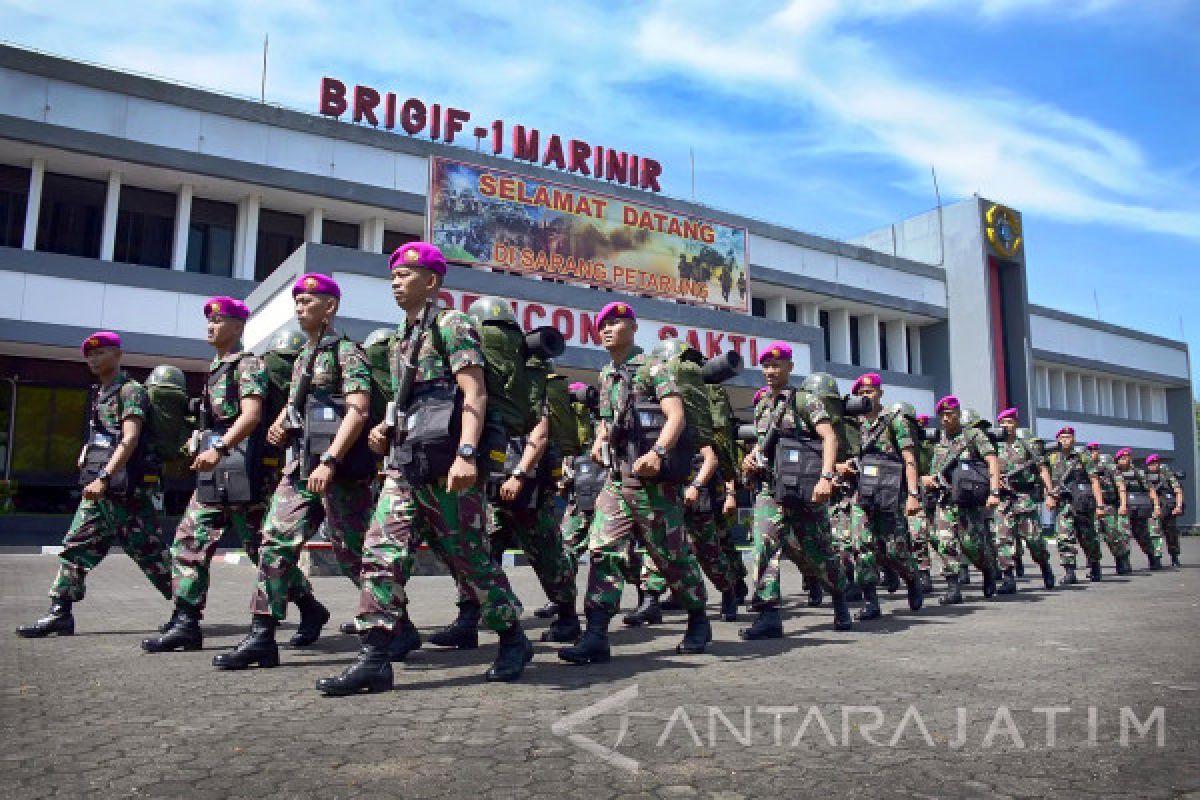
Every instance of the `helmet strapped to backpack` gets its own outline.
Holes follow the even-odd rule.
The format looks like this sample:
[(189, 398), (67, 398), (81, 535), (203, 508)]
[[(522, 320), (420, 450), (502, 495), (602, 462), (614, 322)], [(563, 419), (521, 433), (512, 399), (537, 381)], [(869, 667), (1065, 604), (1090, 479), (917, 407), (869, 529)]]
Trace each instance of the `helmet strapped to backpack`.
[(143, 434), (146, 438), (144, 452), (164, 467), (175, 466), (186, 458), (186, 446), (194, 428), (194, 420), (190, 417), (185, 374), (181, 369), (172, 365), (159, 365), (152, 370), (145, 383), (149, 402), (148, 417)]
[(844, 461), (857, 454), (861, 444), (861, 432), (859, 426), (848, 423), (847, 416), (860, 415), (866, 411), (860, 408), (861, 403), (856, 397), (853, 409), (847, 410), (847, 399), (843, 396), (835, 379), (829, 373), (815, 372), (807, 376), (801, 384), (801, 391), (817, 398), (824, 407), (838, 440), (838, 461)]

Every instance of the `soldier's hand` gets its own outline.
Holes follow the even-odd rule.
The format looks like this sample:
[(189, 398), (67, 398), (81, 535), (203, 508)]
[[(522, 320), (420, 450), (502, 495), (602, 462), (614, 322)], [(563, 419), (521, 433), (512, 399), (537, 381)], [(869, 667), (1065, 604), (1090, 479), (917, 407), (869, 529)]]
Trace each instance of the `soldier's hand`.
[(511, 503), (516, 500), (517, 496), (523, 487), (523, 480), (515, 476), (510, 476), (502, 485), (500, 489), (500, 496), (503, 501), (507, 503)]
[(828, 502), (832, 495), (833, 489), (833, 483), (829, 480), (825, 478), (821, 478), (813, 489), (812, 500), (814, 504), (822, 504)]
[(927, 475), (920, 478), (921, 486), (927, 490), (934, 490), (937, 486), (936, 479), (932, 476)]
[(759, 470), (759, 465), (755, 453), (757, 451), (752, 451), (745, 456), (742, 463), (742, 468), (745, 473), (749, 475), (756, 474)]
[(266, 437), (269, 443), (276, 447), (282, 446), (286, 443), (287, 433), (277, 420), (269, 426)]
[(836, 463), (835, 468), (836, 474), (840, 477), (844, 477), (848, 475), (853, 474), (856, 472), (853, 468), (852, 464), (848, 461)]
[(1127, 507), (1125, 504), (1121, 504), (1118, 509), (1118, 516), (1127, 516)]
[(727, 493), (724, 501), (722, 510), (724, 515), (731, 516), (737, 512), (737, 501), (735, 495), (732, 493)]
[(103, 498), (107, 490), (107, 485), (105, 481), (95, 479), (87, 484), (84, 488), (82, 494), (85, 499), (94, 501)]
[(985, 504), (987, 508), (993, 510), (999, 507), (1000, 503), (1000, 498), (996, 495), (990, 493)]
[(593, 444), (590, 453), (592, 461), (598, 464), (603, 464), (604, 459), (603, 456), (603, 444), (598, 438)]
[[(1047, 495), (1045, 501), (1046, 508), (1050, 510), (1054, 510), (1057, 508), (1058, 502), (1057, 498), (1053, 495)], [(1120, 513), (1124, 513), (1123, 509)]]
[(684, 492), (684, 502), (685, 506), (690, 507), (696, 503), (699, 497), (699, 491), (695, 486), (689, 485)]
[(921, 504), (919, 500), (913, 496), (909, 495), (906, 500), (905, 505), (905, 514), (908, 516), (913, 516), (920, 512)]
[(1176, 506), (1172, 512), (1172, 516), (1178, 516), (1182, 515), (1183, 511), (1182, 506)]
[(307, 482), (308, 491), (318, 494), (323, 494), (328, 488), (333, 476), (333, 469), (327, 465), (322, 464), (311, 472)]
[(197, 455), (194, 459), (191, 465), (191, 469), (195, 471), (211, 472), (220, 460), (221, 456), (219, 452), (212, 448), (208, 448)]
[(447, 475), (447, 486), (450, 491), (458, 492), (467, 490), (475, 485), (477, 478), (477, 468), (475, 463), (460, 456), (455, 458)]
[(371, 451), (377, 455), (387, 455), (389, 440), (389, 429), (386, 423), (382, 422), (372, 428), (368, 433), (368, 446)]
[(633, 471), (636, 476), (644, 478), (653, 478), (658, 474), (661, 468), (661, 459), (657, 453), (651, 451), (639, 457), (635, 462), (633, 466)]

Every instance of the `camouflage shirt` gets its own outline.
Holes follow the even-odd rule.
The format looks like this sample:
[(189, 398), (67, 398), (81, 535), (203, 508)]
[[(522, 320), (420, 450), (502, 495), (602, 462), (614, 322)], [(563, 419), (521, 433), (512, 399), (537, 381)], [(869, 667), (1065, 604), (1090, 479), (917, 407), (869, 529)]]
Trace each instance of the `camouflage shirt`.
[[(215, 356), (209, 367), (209, 377), (206, 383), (209, 411), (212, 416), (210, 422), (225, 425), (232, 423), (240, 413), (240, 400), (250, 397), (265, 397), (268, 390), (268, 378), (265, 365), (262, 359), (249, 352), (235, 352), (223, 358)], [(225, 364), (234, 364), (226, 369), (223, 379), (212, 383), (213, 377)]]
[(641, 348), (635, 346), (622, 364), (609, 363), (601, 369), (599, 385), (599, 411), (601, 418), (611, 423), (623, 405), (628, 392), (632, 390), (632, 398), (639, 401), (654, 400), (660, 401), (669, 396), (681, 396), (681, 392), (671, 373), (662, 362), (645, 354)]
[(1118, 467), (1115, 470), (1115, 482), (1118, 487), (1124, 487), (1127, 494), (1131, 492), (1148, 493), (1150, 488), (1150, 484), (1144, 471), (1140, 468), (1132, 467), (1128, 470), (1123, 470)]
[(1117, 501), (1116, 470), (1115, 464), (1109, 463), (1095, 459), (1096, 467), (1096, 475), (1100, 483), (1102, 495), (1106, 503), (1111, 504)]
[[(779, 425), (780, 434), (787, 437), (816, 436), (817, 424), (831, 421), (823, 403), (816, 396), (794, 389), (787, 389), (786, 393), (787, 401), (783, 400), (786, 394), (773, 395), (769, 392), (763, 395), (755, 409), (755, 420), (756, 442), (760, 448), (764, 446), (770, 425), (770, 420), (779, 402), (786, 402)], [(767, 452), (766, 457), (774, 455)]]
[(877, 415), (873, 421), (865, 417), (857, 418), (854, 423), (858, 424), (861, 431), (862, 454), (877, 453), (899, 457), (904, 449), (915, 448), (915, 437), (911, 422), (901, 414), (894, 414), (885, 411)]
[[(345, 338), (338, 338), (333, 346), (328, 345), (329, 337), (325, 338), (315, 360), (311, 391), (329, 395), (344, 395), (369, 392), (371, 388), (371, 372), (364, 352), (359, 345)], [(296, 389), (312, 348), (307, 342), (300, 351), (293, 366), (291, 386), (289, 392), (289, 402), (293, 402)]]
[(119, 372), (111, 386), (97, 388), (94, 397), (94, 418), (99, 427), (105, 432), (119, 438), (122, 421), (131, 418), (146, 419), (149, 405), (149, 399), (147, 391), (143, 385), (131, 379), (123, 372)]
[(1096, 474), (1096, 465), (1093, 459), (1073, 450), (1069, 453), (1057, 452), (1051, 453), (1048, 459), (1052, 480), (1057, 484), (1089, 479)]
[(1002, 476), (1006, 477), (1009, 488), (1020, 494), (1027, 494), (1033, 490), (1039, 479), (1039, 467), (1042, 461), (1027, 443), (1018, 437), (1010, 441), (1004, 440), (996, 447)]
[[(416, 383), (445, 379), (468, 367), (483, 367), (485, 363), (480, 337), (469, 316), (462, 312), (445, 310), (438, 313), (433, 326), (421, 339), (418, 346)], [(389, 364), (396, 365), (398, 349), (402, 360), (407, 360), (412, 345), (408, 341), (413, 325), (406, 321), (389, 344), (388, 356)], [(393, 391), (397, 376), (393, 374)]]
[(981, 429), (974, 427), (965, 427), (952, 437), (943, 430), (934, 444), (929, 474), (937, 475), (946, 467), (953, 455), (961, 450), (961, 460), (983, 460), (990, 455), (996, 455), (995, 446)]
[(1149, 485), (1153, 486), (1159, 491), (1168, 491), (1177, 495), (1182, 492), (1182, 486), (1177, 476), (1169, 466), (1160, 463), (1158, 471), (1146, 469), (1145, 474)]

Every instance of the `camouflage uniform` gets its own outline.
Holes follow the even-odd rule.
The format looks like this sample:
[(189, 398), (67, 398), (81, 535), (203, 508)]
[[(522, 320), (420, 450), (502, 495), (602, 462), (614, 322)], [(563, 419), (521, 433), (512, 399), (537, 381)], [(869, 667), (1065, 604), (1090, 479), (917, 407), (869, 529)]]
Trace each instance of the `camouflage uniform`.
[(1021, 544), (1027, 547), (1033, 560), (1040, 566), (1049, 564), (1049, 554), (1042, 532), (1038, 503), (1033, 497), (1040, 479), (1039, 468), (1043, 462), (1025, 439), (1015, 438), (1011, 441), (1003, 441), (996, 447), (1001, 474), (1007, 477), (1007, 491), (1002, 503), (994, 512), (996, 543), (1000, 568), (1005, 571), (1015, 568), (1015, 559), (1019, 557)]
[[(879, 561), (886, 563), (906, 582), (918, 579), (919, 564), (910, 546), (907, 522), (901, 505), (890, 512), (869, 509), (856, 502), (851, 507), (850, 531), (855, 553), (855, 581), (862, 586), (875, 586), (880, 582)], [(862, 430), (863, 456), (869, 452), (889, 455), (902, 462), (902, 450), (915, 448), (914, 432), (906, 418), (899, 414), (882, 412), (873, 421), (864, 417), (857, 421)]]
[(1102, 496), (1105, 506), (1095, 523), (1107, 544), (1112, 555), (1118, 563), (1130, 554), (1129, 532), (1126, 526), (1122, 526), (1117, 513), (1119, 505), (1119, 495), (1116, 486), (1116, 465), (1102, 460), (1097, 462), (1097, 474), (1101, 487)]
[[(1161, 559), (1165, 548), (1159, 527), (1153, 524), (1153, 519), (1133, 519), (1127, 514), (1119, 515), (1118, 523), (1125, 538), (1134, 540), (1148, 557)], [(1125, 488), (1127, 497), (1130, 492), (1149, 492), (1150, 486), (1145, 473), (1142, 469), (1132, 467), (1128, 470), (1121, 470), (1119, 466), (1115, 469), (1115, 482), (1117, 486)]]
[[(683, 524), (682, 501), (678, 486), (644, 481), (631, 474), (632, 465), (621, 461), (619, 477), (610, 478), (599, 495), (588, 539), (590, 554), (590, 572), (585, 606), (587, 610), (604, 609), (610, 616), (618, 610), (635, 541), (640, 540), (681, 606), (690, 611), (703, 608), (707, 597), (704, 579), (699, 566), (690, 552)], [(680, 396), (680, 390), (665, 365), (646, 356), (640, 348), (634, 347), (623, 364), (607, 364), (600, 373), (600, 415), (605, 421), (612, 437), (617, 412), (636, 400), (658, 400)]]
[[(258, 566), (261, 530), (266, 508), (261, 500), (241, 505), (210, 505), (201, 503), (194, 491), (177, 530), (171, 552), (173, 589), (176, 602), (200, 610), (204, 608), (209, 585), (211, 560), (224, 533), (230, 529), (236, 532), (251, 562)], [(261, 359), (251, 353), (239, 352), (221, 358), (215, 356), (209, 368), (209, 378), (206, 402), (210, 427), (228, 431), (240, 414), (240, 400), (250, 397), (264, 398), (267, 391), (267, 376)], [(309, 584), (296, 567), (288, 583), (297, 588), (292, 600), (312, 590)], [(224, 367), (231, 371), (231, 375), (213, 385), (211, 377)]]
[(1157, 472), (1146, 469), (1145, 473), (1149, 484), (1158, 490), (1163, 513), (1152, 522), (1158, 526), (1160, 535), (1164, 540), (1168, 554), (1174, 559), (1180, 555), (1180, 535), (1178, 527), (1178, 517), (1174, 515), (1163, 499), (1164, 492), (1169, 491), (1176, 498), (1175, 503), (1184, 494), (1180, 481), (1172, 469), (1165, 464), (1159, 463), (1159, 468)]
[[(1081, 547), (1089, 564), (1098, 563), (1103, 559), (1094, 514), (1078, 514), (1072, 510), (1069, 500), (1064, 499), (1059, 502), (1055, 520), (1056, 545), (1060, 556), (1060, 562), (1063, 567), (1075, 568), (1077, 564), (1077, 550)], [(1089, 479), (1096, 474), (1096, 465), (1092, 459), (1074, 451), (1067, 453), (1061, 451), (1049, 454), (1049, 464), (1052, 481), (1057, 486), (1064, 484), (1074, 475), (1077, 479), (1083, 474)]]
[[(996, 556), (987, 531), (987, 510), (985, 506), (969, 507), (956, 505), (952, 502), (949, 491), (941, 491), (934, 512), (934, 530), (937, 540), (937, 550), (944, 578), (959, 577), (963, 564), (971, 563), (986, 576), (991, 574)], [(962, 457), (983, 460), (989, 455), (995, 455), (995, 448), (984, 432), (976, 427), (965, 427), (952, 437), (943, 430), (934, 444), (930, 468), (930, 475), (939, 475), (948, 463), (953, 452), (964, 447)]]
[[(502, 569), (492, 560), (486, 530), (485, 495), (478, 485), (459, 492), (448, 490), (444, 478), (420, 487), (411, 487), (398, 470), (389, 467), (366, 539), (360, 598), (356, 621), (360, 631), (376, 628), (393, 630), (406, 613), (407, 601), (405, 586), (411, 573), (415, 549), (422, 533), (435, 554), (445, 563), (460, 586), (465, 586), (482, 609), (482, 620), (495, 631), (507, 630), (519, 619), (521, 607)], [(438, 380), (450, 380), (462, 369), (485, 366), (479, 335), (466, 314), (445, 310), (436, 317), (436, 336), (428, 332), (418, 343), (416, 384)], [(396, 363), (398, 347), (401, 359), (408, 359), (412, 326), (406, 323), (389, 348), (389, 363)]]
[(79, 601), (85, 597), (85, 576), (101, 562), (113, 543), (118, 542), (160, 593), (169, 600), (171, 596), (170, 558), (162, 540), (160, 523), (162, 492), (158, 474), (148, 474), (141, 484), (135, 484), (136, 460), (146, 449), (149, 398), (145, 388), (121, 372), (109, 387), (102, 388), (94, 400), (96, 432), (108, 435), (115, 442), (121, 438), (121, 426), (124, 419), (139, 418), (144, 422), (137, 451), (126, 465), (135, 464), (135, 469), (130, 471), (130, 489), (123, 497), (107, 493), (98, 500), (82, 499), (63, 542), (58, 572), (49, 591), (50, 597)]
[[(785, 552), (804, 574), (818, 576), (825, 585), (836, 593), (844, 593), (846, 578), (843, 561), (833, 541), (827, 507), (806, 502), (797, 506), (785, 506), (776, 499), (770, 479), (761, 479), (756, 497), (753, 527), (754, 568), (751, 608), (755, 610), (776, 609), (781, 605), (780, 566), (781, 553)], [(816, 425), (830, 420), (822, 402), (811, 396), (791, 389), (777, 396), (765, 395), (754, 410), (758, 446), (763, 447), (776, 402), (787, 402), (787, 408), (779, 422), (782, 436), (816, 435)]]
[[(507, 546), (514, 541), (526, 555), (550, 602), (574, 605), (577, 593), (575, 581), (575, 563), (573, 555), (569, 555), (563, 540), (551, 487), (543, 487), (535, 509), (513, 509), (498, 503), (488, 505), (488, 533), (494, 557), (499, 558)], [(526, 480), (538, 480), (536, 473)]]
[[(339, 568), (354, 584), (359, 585), (365, 533), (370, 518), (372, 489), (370, 480), (339, 479), (336, 471), (324, 496), (311, 492), (300, 478), (300, 462), (294, 459), (285, 466), (283, 476), (271, 500), (263, 529), (256, 589), (251, 604), (252, 614), (273, 616), (277, 621), (285, 618), (287, 601), (304, 593), (304, 586), (298, 582), (297, 562), (304, 545), (313, 537), (324, 522)], [(370, 370), (360, 346), (340, 337), (332, 348), (323, 342), (315, 361), (310, 391), (345, 395), (370, 392)], [(295, 390), (313, 346), (306, 342), (293, 365), (291, 388)]]

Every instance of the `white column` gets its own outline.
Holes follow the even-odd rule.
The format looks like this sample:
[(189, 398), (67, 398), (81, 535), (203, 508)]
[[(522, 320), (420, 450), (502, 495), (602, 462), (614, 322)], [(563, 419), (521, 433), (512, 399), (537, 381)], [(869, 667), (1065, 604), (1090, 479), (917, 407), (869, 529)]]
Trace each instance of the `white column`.
[(819, 308), (818, 304), (809, 302), (800, 303), (800, 313), (799, 320), (801, 324), (814, 327), (819, 326)]
[(782, 296), (764, 298), (765, 304), (765, 318), (778, 321), (786, 321), (786, 298)]
[(100, 255), (100, 260), (113, 261), (114, 255), (116, 230), (120, 196), (121, 182), (121, 175), (117, 172), (109, 172), (102, 228)]
[(921, 328), (919, 325), (908, 325), (908, 341), (911, 346), (911, 356), (909, 362), (909, 371), (913, 374), (922, 374)]
[(46, 162), (41, 158), (34, 158), (31, 163), (29, 188), (23, 239), (23, 249), (35, 251)]
[(385, 227), (386, 222), (383, 218), (374, 217), (364, 220), (360, 226), (360, 250), (373, 253), (382, 253)]
[(319, 243), (322, 241), (323, 229), (323, 208), (316, 207), (309, 210), (305, 219), (305, 231), (304, 238), (306, 242), (315, 243)]
[(844, 309), (829, 309), (830, 343), (830, 361), (836, 363), (847, 364), (851, 362), (851, 354), (849, 312)]
[(860, 361), (863, 368), (876, 369), (882, 368), (881, 359), (879, 323), (879, 317), (875, 314), (866, 314), (858, 317)]
[(185, 271), (187, 257), (193, 189), (191, 185), (185, 184), (180, 186), (177, 196), (177, 206), (175, 220), (171, 269), (175, 271)]
[(888, 320), (885, 324), (885, 333), (887, 345), (888, 361), (887, 369), (899, 372), (909, 372), (908, 356), (906, 342), (906, 323), (902, 320)]
[(255, 275), (260, 199), (258, 195), (251, 195), (242, 199), (238, 205), (237, 242), (235, 246), (238, 256), (235, 267), (235, 277), (246, 280), (255, 280)]

